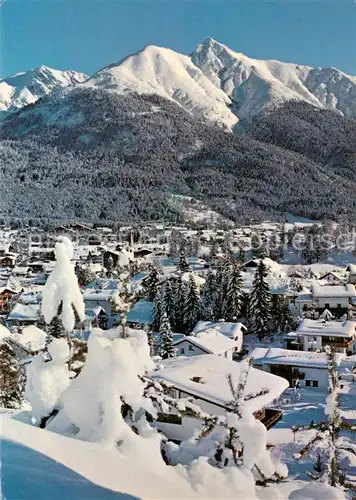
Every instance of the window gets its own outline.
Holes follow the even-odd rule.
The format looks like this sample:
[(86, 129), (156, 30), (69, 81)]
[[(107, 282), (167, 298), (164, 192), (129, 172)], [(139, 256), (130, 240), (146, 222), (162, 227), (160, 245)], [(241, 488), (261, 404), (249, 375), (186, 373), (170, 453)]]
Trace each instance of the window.
[(325, 305), (325, 309), (330, 309), (330, 307), (329, 303), (326, 303)]
[(180, 354), (184, 354), (185, 352), (185, 350), (183, 346), (181, 349), (180, 347)]
[(165, 391), (166, 395), (172, 398), (177, 398), (177, 391), (173, 388), (167, 388)]
[(188, 349), (191, 353), (192, 352), (195, 350), (194, 346), (190, 344)]
[(318, 381), (312, 381), (312, 386), (314, 387), (318, 387), (319, 386)]
[(158, 413), (157, 417), (157, 421), (159, 422), (166, 423), (181, 425), (182, 424), (182, 420), (181, 416), (177, 415), (171, 414)]
[(311, 381), (310, 380), (306, 380), (305, 382), (305, 386), (308, 387), (312, 386), (311, 385)]

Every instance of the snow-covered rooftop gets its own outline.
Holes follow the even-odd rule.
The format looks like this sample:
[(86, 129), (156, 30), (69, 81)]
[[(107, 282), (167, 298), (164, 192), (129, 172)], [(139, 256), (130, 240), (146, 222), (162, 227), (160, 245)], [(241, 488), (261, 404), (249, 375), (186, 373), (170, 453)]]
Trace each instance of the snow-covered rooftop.
[[(325, 352), (320, 353), (308, 351), (297, 351), (278, 348), (266, 348), (258, 347), (253, 350), (250, 355), (253, 359), (255, 364), (269, 364), (288, 365), (308, 367), (327, 368), (328, 364), (328, 360)], [(344, 357), (344, 354), (336, 354), (336, 363), (339, 365)]]
[(328, 285), (322, 286), (316, 283), (312, 284), (312, 293), (314, 298), (333, 297), (350, 297), (348, 298), (356, 297), (356, 291), (354, 285), (350, 284), (342, 285)]
[(195, 335), (201, 333), (211, 331), (213, 330), (235, 340), (239, 339), (242, 344), (242, 339), (243, 333), (247, 331), (247, 329), (243, 323), (239, 322), (235, 323), (231, 322), (216, 322), (202, 321), (198, 321), (194, 328), (192, 333)]
[(40, 304), (26, 304), (16, 303), (14, 307), (10, 313), (7, 319), (11, 321), (17, 320), (18, 321), (35, 321), (38, 319), (40, 312)]
[[(241, 367), (246, 365), (238, 362), (228, 360), (224, 357), (211, 354), (198, 356), (171, 358), (162, 362), (162, 367), (157, 371), (150, 373), (151, 377), (169, 382), (175, 387), (195, 396), (206, 399), (218, 405), (228, 407), (231, 402), (232, 397), (226, 375), (231, 374), (234, 382), (239, 384)], [(269, 392), (255, 398), (250, 399), (245, 403), (249, 411), (254, 412), (271, 403), (290, 385), (285, 379), (253, 368), (251, 368), (248, 377), (246, 386), (245, 397), (256, 394), (268, 388)], [(201, 382), (195, 382), (191, 379), (195, 377), (201, 377)]]
[(315, 320), (306, 318), (302, 320), (297, 329), (296, 332), (298, 335), (323, 336), (321, 335), (332, 336), (351, 337), (355, 335), (356, 323), (355, 321), (345, 320), (347, 321), (335, 321)]
[(175, 345), (177, 345), (184, 341), (187, 341), (204, 350), (211, 354), (221, 354), (236, 348), (239, 348), (239, 342), (233, 340), (213, 329), (205, 330), (202, 332), (182, 338), (175, 342)]
[(11, 334), (10, 339), (32, 352), (44, 349), (46, 342), (46, 338), (47, 336), (45, 332), (34, 325), (31, 325), (23, 328), (22, 333), (15, 333)]
[(141, 298), (134, 306), (132, 310), (127, 313), (127, 321), (131, 323), (147, 324), (151, 324), (153, 316), (153, 302), (148, 301)]

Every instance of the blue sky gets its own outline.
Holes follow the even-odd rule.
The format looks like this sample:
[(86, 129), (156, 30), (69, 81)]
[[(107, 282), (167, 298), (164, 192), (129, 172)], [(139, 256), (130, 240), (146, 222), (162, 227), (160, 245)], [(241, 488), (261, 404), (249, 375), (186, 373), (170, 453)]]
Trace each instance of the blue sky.
[(225, 0), (5, 0), (0, 10), (1, 22), (1, 76), (6, 76), (42, 64), (60, 69), (74, 69), (91, 74), (105, 65), (115, 62), (148, 44), (163, 45), (184, 53), (190, 53), (197, 44), (210, 36), (228, 45), (235, 50), (256, 58), (271, 58), (317, 66), (334, 66), (356, 76), (356, 0), (243, 0), (239, 1)]

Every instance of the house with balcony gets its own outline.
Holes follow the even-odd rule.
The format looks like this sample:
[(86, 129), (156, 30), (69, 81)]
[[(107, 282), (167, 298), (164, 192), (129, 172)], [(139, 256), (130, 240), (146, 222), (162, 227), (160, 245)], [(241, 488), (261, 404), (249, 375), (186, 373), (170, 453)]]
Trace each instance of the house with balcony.
[(188, 356), (186, 357), (208, 354), (215, 354), (226, 358), (232, 360), (235, 354), (237, 354), (241, 349), (241, 344), (238, 340), (234, 340), (213, 329), (211, 329), (189, 335), (179, 339), (174, 342), (174, 346), (178, 356)]
[[(242, 363), (231, 361), (222, 356), (209, 354), (199, 356), (170, 358), (161, 362), (158, 370), (149, 373), (149, 377), (154, 380), (166, 382), (169, 387), (166, 392), (175, 399), (188, 398), (206, 414), (218, 416), (232, 411), (231, 403), (232, 397), (226, 375), (231, 374), (234, 383), (238, 383), (240, 379)], [(282, 417), (282, 412), (273, 406), (283, 392), (289, 385), (287, 380), (273, 374), (261, 371), (251, 367), (248, 374), (245, 392), (245, 400), (246, 410), (250, 412), (269, 429), (275, 425)], [(180, 441), (190, 438), (203, 427), (204, 423), (201, 419), (181, 415), (178, 410), (172, 409), (170, 414), (158, 414), (157, 428), (171, 440)]]
[(349, 316), (356, 310), (356, 292), (354, 284), (332, 285), (322, 285), (315, 283), (311, 287), (311, 291), (303, 291), (295, 298), (295, 304), (298, 315), (316, 319), (319, 317), (326, 308), (332, 313), (334, 317), (339, 318), (346, 314)]
[[(293, 387), (298, 383), (300, 387), (319, 389), (324, 391), (328, 391), (328, 370), (329, 362), (325, 352), (314, 352), (296, 351), (277, 348), (262, 348), (258, 347), (253, 350), (250, 355), (253, 360), (253, 367), (262, 371), (282, 377), (288, 381), (290, 386)], [(340, 353), (336, 355), (336, 362), (337, 368), (340, 373), (345, 372), (349, 373), (355, 370), (355, 361), (350, 359)]]
[(292, 332), (292, 335), (286, 335), (285, 340), (285, 347), (290, 348), (295, 340), (299, 343), (303, 351), (314, 351), (321, 350), (327, 346), (333, 347), (336, 351), (345, 355), (353, 355), (356, 351), (356, 321), (347, 320), (343, 321), (333, 321), (322, 319), (315, 320), (306, 318), (301, 321), (295, 332)]

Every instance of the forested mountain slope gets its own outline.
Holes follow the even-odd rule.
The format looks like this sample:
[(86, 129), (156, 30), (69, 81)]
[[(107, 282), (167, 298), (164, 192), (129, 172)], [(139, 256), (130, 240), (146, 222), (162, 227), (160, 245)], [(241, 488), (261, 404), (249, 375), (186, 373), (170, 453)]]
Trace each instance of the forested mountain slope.
[(78, 87), (62, 95), (49, 96), (7, 117), (1, 125), (0, 162), (2, 183), (1, 212), (5, 216), (51, 219), (116, 220), (163, 219), (179, 220), (181, 214), (174, 212), (168, 198), (171, 193), (189, 195), (233, 220), (245, 220), (250, 217), (264, 218), (278, 215), (287, 211), (310, 218), (354, 216), (356, 184), (352, 179), (347, 180), (323, 165), (301, 154), (243, 136), (235, 135), (199, 120), (173, 102), (156, 95), (117, 94), (98, 89)]

